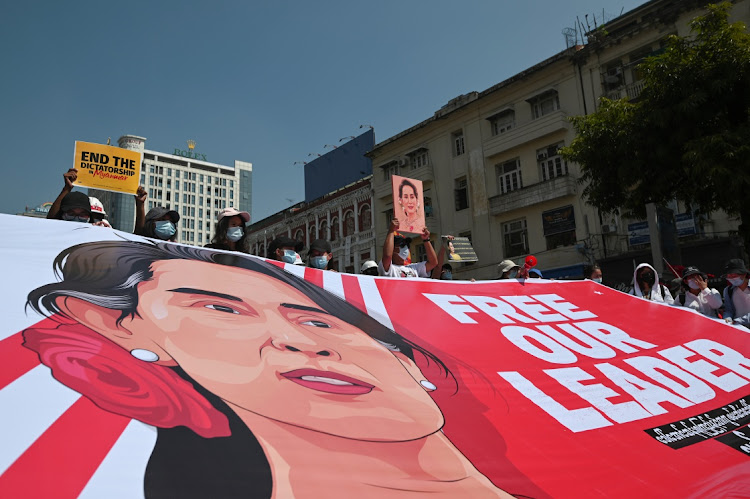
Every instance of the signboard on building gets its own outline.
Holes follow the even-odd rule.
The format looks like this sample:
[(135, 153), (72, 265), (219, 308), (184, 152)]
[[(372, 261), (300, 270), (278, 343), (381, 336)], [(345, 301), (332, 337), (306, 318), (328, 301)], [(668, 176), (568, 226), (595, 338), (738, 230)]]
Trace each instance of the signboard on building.
[(542, 212), (543, 224), (543, 230), (544, 236), (548, 236), (574, 230), (576, 226), (575, 222), (574, 209), (572, 205)]
[(75, 143), (74, 168), (78, 169), (78, 175), (75, 185), (109, 191), (135, 194), (138, 188), (142, 161), (140, 152), (125, 149), (113, 146), (77, 141)]
[[(648, 224), (647, 220), (628, 224), (628, 242), (629, 246), (634, 246), (648, 244), (650, 243), (650, 237)], [(697, 234), (697, 228), (694, 217), (692, 213), (679, 213), (675, 217), (678, 238), (685, 237)]]

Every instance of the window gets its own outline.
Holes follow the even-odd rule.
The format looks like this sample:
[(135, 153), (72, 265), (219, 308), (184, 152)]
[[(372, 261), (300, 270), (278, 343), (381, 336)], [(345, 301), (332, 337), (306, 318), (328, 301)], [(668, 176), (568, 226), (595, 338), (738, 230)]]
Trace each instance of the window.
[(149, 176), (149, 185), (152, 186), (154, 185), (154, 178), (153, 176)]
[(171, 193), (172, 192), (168, 191), (166, 193), (166, 201), (171, 201)]
[(229, 185), (230, 188), (234, 188), (234, 180), (230, 180)]
[(169, 168), (167, 170), (167, 176), (170, 177), (172, 176), (172, 170), (173, 169)]
[(328, 225), (326, 220), (323, 220), (320, 225), (319, 236), (323, 239), (328, 239)]
[(517, 158), (495, 166), (498, 180), (498, 189), (502, 195), (523, 187), (520, 162)]
[(171, 188), (171, 179), (167, 179), (166, 183), (166, 187), (169, 188)]
[(204, 175), (202, 174), (199, 175), (199, 180), (200, 182), (204, 182)]
[(310, 225), (308, 233), (308, 241), (312, 242), (314, 240), (317, 238), (316, 235), (316, 228), (314, 224), (312, 225)]
[(370, 229), (372, 220), (371, 219), (371, 210), (369, 205), (363, 205), (360, 210), (359, 221), (359, 227), (361, 231)]
[(453, 154), (455, 156), (459, 156), (465, 154), (465, 145), (463, 131), (457, 131), (452, 134)]
[(393, 161), (383, 166), (384, 180), (389, 180), (392, 175), (399, 175), (399, 167), (397, 162)]
[(568, 174), (568, 167), (566, 162), (559, 153), (559, 151), (563, 144), (561, 142), (560, 144), (556, 144), (543, 149), (537, 150), (537, 159), (541, 172), (542, 181), (550, 180), (554, 178)]
[(177, 180), (175, 182), (175, 189), (179, 190), (180, 188), (180, 182), (181, 181)]
[(198, 242), (201, 243), (203, 242), (203, 235), (204, 234), (200, 233), (198, 235)]
[(294, 240), (302, 242), (304, 245), (304, 231), (301, 229), (297, 229), (295, 232), (294, 236)]
[(234, 192), (235, 191), (231, 190), (229, 192), (229, 196), (233, 201), (234, 197)]
[(532, 115), (534, 119), (537, 119), (560, 109), (559, 98), (556, 90), (549, 90), (528, 100), (532, 108)]
[[(199, 208), (198, 212), (199, 214), (198, 213), (199, 218), (203, 218), (203, 208)], [(201, 206), (202, 204), (202, 197), (201, 199)]]
[(417, 169), (428, 164), (428, 154), (426, 150), (423, 149), (411, 155), (411, 162), (410, 160), (412, 170)]
[(529, 253), (527, 231), (526, 219), (521, 219), (514, 221), (503, 223), (504, 249), (504, 258), (510, 258)]
[(145, 184), (145, 174), (142, 174), (140, 179), (140, 183), (141, 185)]
[(330, 239), (331, 241), (335, 241), (339, 239), (339, 225), (338, 218), (334, 216), (331, 220), (331, 235)]
[(417, 262), (426, 261), (427, 259), (426, 251), (425, 246), (424, 244), (420, 244), (416, 246), (417, 253), (416, 256), (415, 264)]
[(454, 197), (455, 199), (455, 207), (456, 211), (460, 211), (465, 209), (469, 207), (468, 190), (467, 178), (465, 176), (455, 179)]
[(344, 214), (343, 223), (344, 228), (343, 236), (351, 236), (355, 232), (353, 211), (349, 210)]
[(199, 185), (199, 194), (203, 194), (204, 192), (204, 187), (201, 183), (201, 185)]
[(494, 136), (504, 133), (514, 128), (515, 128), (515, 110), (509, 109), (500, 112), (490, 118), (491, 130), (491, 134)]
[(189, 172), (185, 171), (183, 173), (183, 178), (187, 180), (188, 178), (189, 180)]
[(188, 195), (183, 193), (183, 201), (181, 202), (186, 203), (188, 202)]
[(430, 217), (433, 216), (433, 209), (432, 205), (431, 198), (428, 194), (429, 194), (429, 190), (424, 193), (424, 212), (426, 217)]
[(153, 165), (151, 165), (149, 171), (149, 172), (153, 174), (154, 172), (155, 174), (155, 166)]
[(394, 213), (393, 209), (389, 209), (384, 211), (385, 221), (385, 226), (390, 228), (390, 224), (394, 217)]

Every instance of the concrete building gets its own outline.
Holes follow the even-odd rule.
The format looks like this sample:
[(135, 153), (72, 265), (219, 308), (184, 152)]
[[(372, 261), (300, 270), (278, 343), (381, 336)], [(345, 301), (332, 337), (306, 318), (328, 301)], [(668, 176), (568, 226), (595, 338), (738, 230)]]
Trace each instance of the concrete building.
[(17, 213), (17, 215), (38, 218), (46, 218), (47, 215), (53, 203), (51, 202), (46, 202), (42, 204), (33, 208), (26, 206), (23, 213)]
[[(638, 220), (605, 219), (582, 199), (579, 166), (567, 163), (558, 153), (560, 147), (569, 145), (576, 135), (568, 117), (594, 112), (600, 95), (637, 97), (642, 86), (636, 63), (660, 48), (668, 34), (689, 34), (688, 21), (701, 12), (694, 1), (654, 0), (604, 25), (612, 40), (606, 44), (575, 45), (482, 92), (471, 92), (452, 99), (427, 119), (376, 145), (368, 155), (373, 161), (374, 210), (378, 248), (382, 245), (393, 210), (390, 177), (395, 174), (423, 181), (426, 221), (435, 242), (441, 233), (470, 237), (480, 262), (454, 267), (455, 278), (496, 279), (496, 265), (507, 257), (521, 262), (526, 255), (535, 254), (546, 277), (580, 277), (585, 263), (610, 260), (615, 267), (624, 265), (632, 277), (632, 259), (649, 259), (648, 241), (629, 237)], [(681, 239), (708, 243), (712, 249), (723, 248), (719, 261), (734, 253), (728, 233), (737, 227), (737, 221), (719, 213), (704, 220), (696, 220), (686, 207), (674, 205), (679, 227), (682, 223)], [(744, 0), (735, 4), (733, 17), (748, 22), (749, 1)], [(709, 266), (698, 258), (706, 252), (700, 249), (689, 256), (690, 264)], [(411, 254), (425, 254), (417, 238)]]
[(302, 202), (255, 223), (248, 227), (251, 253), (260, 256), (266, 256), (266, 247), (277, 236), (284, 235), (304, 243), (305, 249), (301, 254), (306, 262), (306, 252), (311, 242), (319, 238), (331, 241), (333, 256), (330, 267), (341, 272), (358, 273), (362, 263), (368, 259), (375, 259), (377, 252), (373, 223), (371, 176), (369, 176), (309, 202)]
[[(175, 149), (171, 154), (145, 149), (146, 138), (130, 135), (119, 137), (118, 142), (119, 147), (142, 152), (143, 158), (140, 182), (148, 191), (146, 211), (156, 206), (164, 206), (179, 212), (181, 216), (177, 242), (202, 246), (210, 242), (213, 226), (221, 209), (232, 206), (252, 214), (252, 163), (235, 160), (234, 166), (221, 165), (207, 161), (206, 156), (194, 151), (195, 142), (188, 141), (188, 150)], [(135, 216), (135, 202), (133, 196), (105, 191), (90, 189), (89, 194), (100, 199), (114, 228), (126, 231), (133, 231)]]

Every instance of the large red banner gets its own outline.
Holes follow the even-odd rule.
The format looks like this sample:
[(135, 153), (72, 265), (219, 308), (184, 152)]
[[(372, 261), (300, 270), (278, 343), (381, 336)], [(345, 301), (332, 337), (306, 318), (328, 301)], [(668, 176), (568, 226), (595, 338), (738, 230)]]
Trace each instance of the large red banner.
[(746, 497), (750, 484), (750, 340), (746, 329), (729, 326), (688, 310), (649, 302), (594, 283), (533, 280), (458, 282), (354, 276), (270, 262), (248, 256), (163, 243), (77, 223), (0, 217), (6, 238), (1, 252), (9, 267), (2, 289), (6, 319), (0, 339), (0, 497), (399, 497), (404, 494), (455, 497), (665, 497)]

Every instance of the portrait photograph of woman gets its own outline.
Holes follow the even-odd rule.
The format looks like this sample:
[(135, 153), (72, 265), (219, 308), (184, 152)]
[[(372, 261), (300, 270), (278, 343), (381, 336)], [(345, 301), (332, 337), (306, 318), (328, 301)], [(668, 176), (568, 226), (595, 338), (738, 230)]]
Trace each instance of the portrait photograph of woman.
[(420, 234), (425, 226), (425, 220), (423, 186), (422, 181), (393, 175), (391, 178), (394, 203), (394, 218), (399, 219), (399, 231), (412, 234)]

